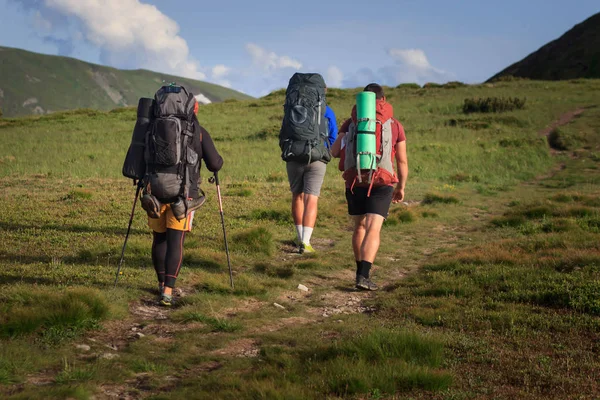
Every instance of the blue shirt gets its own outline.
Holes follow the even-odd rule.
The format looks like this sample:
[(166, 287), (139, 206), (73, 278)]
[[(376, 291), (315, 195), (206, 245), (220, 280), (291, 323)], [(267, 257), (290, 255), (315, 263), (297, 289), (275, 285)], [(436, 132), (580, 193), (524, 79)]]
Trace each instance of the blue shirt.
[(327, 105), (326, 107), (325, 116), (328, 120), (328, 138), (325, 143), (326, 147), (330, 148), (333, 143), (334, 143), (336, 139), (338, 134), (338, 130), (336, 118), (334, 111)]

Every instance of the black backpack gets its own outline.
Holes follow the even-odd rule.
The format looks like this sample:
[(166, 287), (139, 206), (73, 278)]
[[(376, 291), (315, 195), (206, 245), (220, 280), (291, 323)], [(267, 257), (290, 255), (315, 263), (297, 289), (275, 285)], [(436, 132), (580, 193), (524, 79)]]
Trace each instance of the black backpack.
[(145, 193), (153, 195), (163, 203), (170, 203), (178, 197), (187, 198), (190, 184), (191, 171), (198, 166), (198, 155), (188, 144), (194, 132), (194, 115), (195, 97), (183, 87), (172, 84), (161, 88), (155, 93), (154, 102), (153, 118), (146, 137), (145, 155), (146, 171), (144, 178)]
[(310, 163), (316, 161), (330, 162), (331, 156), (326, 144), (328, 136), (328, 122), (325, 116), (326, 107), (325, 90), (325, 82), (321, 75), (316, 73), (296, 73), (290, 78), (286, 93), (286, 98), (284, 106), (284, 116), (279, 137), (279, 144), (282, 151), (281, 157), (285, 161), (294, 161), (304, 163)]

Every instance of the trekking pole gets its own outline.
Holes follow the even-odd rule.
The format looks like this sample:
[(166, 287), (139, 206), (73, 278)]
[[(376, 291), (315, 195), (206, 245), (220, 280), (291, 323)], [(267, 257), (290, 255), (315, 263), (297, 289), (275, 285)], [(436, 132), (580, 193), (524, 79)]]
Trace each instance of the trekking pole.
[(225, 225), (223, 209), (219, 180), (218, 176), (218, 172), (215, 172), (213, 177), (209, 178), (209, 182), (211, 183), (215, 182), (216, 186), (218, 198), (219, 208), (222, 225), (224, 238), (225, 248), (226, 252), (230, 278), (230, 284), (232, 289), (234, 289), (234, 285), (231, 265), (227, 239)]
[(121, 256), (118, 267), (114, 284), (114, 288), (116, 288), (118, 281), (121, 268), (124, 258), (124, 254), (128, 237), (130, 233), (132, 223), (134, 216), (135, 209), (138, 197), (142, 186), (138, 183), (131, 213), (128, 227), (126, 235), (122, 249)]

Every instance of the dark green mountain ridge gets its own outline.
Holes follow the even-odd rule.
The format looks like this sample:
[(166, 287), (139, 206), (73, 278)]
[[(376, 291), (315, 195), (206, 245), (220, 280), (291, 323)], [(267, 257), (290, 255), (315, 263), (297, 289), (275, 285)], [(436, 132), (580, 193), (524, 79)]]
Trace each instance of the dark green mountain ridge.
[(243, 100), (252, 98), (242, 93), (214, 84), (141, 69), (135, 70), (123, 70), (90, 63), (67, 57), (40, 54), (14, 48), (0, 47), (0, 110), (7, 117), (35, 114), (43, 114), (61, 110), (84, 108), (107, 110), (123, 106), (135, 106), (140, 97), (153, 95), (162, 82), (176, 82), (183, 85), (196, 95), (202, 94), (212, 102), (218, 102), (229, 99)]
[(488, 80), (493, 81), (506, 76), (510, 76), (540, 80), (563, 80), (583, 78), (600, 78), (600, 13), (598, 13), (578, 24), (557, 39), (548, 43), (522, 60), (511, 65)]

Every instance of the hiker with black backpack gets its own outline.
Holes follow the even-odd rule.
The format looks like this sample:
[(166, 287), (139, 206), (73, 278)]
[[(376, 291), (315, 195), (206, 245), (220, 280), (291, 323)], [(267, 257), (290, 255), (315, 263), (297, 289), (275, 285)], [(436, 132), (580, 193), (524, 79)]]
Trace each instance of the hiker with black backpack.
[(284, 115), (279, 137), (279, 144), (282, 151), (281, 157), (286, 163), (286, 167), (290, 189), (292, 193), (292, 214), (296, 231), (296, 238), (294, 242), (298, 249), (299, 253), (315, 253), (314, 249), (310, 242), (316, 222), (319, 196), (326, 170), (326, 165), (331, 159), (330, 148), (337, 136), (337, 122), (334, 112), (326, 103), (326, 85), (321, 75), (314, 73), (296, 73), (290, 78), (286, 93), (286, 98), (284, 106)]
[[(138, 123), (143, 115), (146, 123), (136, 130), (123, 169), (123, 174), (134, 179), (141, 179), (140, 185), (143, 189), (141, 200), (142, 208), (148, 213), (148, 225), (153, 230), (152, 259), (158, 280), (159, 304), (169, 307), (172, 303), (173, 289), (182, 264), (185, 233), (191, 231), (195, 211), (205, 203), (205, 193), (199, 188), (201, 163), (203, 159), (209, 171), (216, 173), (222, 168), (223, 160), (216, 149), (210, 135), (199, 123), (197, 118), (198, 104), (193, 94), (181, 86), (171, 84), (161, 87), (156, 93), (154, 99), (141, 99), (138, 111)], [(145, 111), (139, 109), (144, 104), (148, 104)]]
[[(406, 150), (406, 138), (403, 126), (393, 116), (393, 107), (386, 101), (383, 88), (374, 82), (365, 87), (363, 92), (357, 95), (357, 104), (353, 107), (350, 119), (346, 120), (340, 128), (340, 133), (331, 150), (334, 157), (340, 157), (339, 168), (343, 173), (346, 186), (346, 196), (349, 214), (354, 220), (354, 229), (352, 239), (353, 250), (356, 262), (356, 288), (363, 290), (377, 290), (377, 285), (370, 280), (370, 271), (379, 248), (381, 228), (388, 215), (391, 203), (398, 203), (403, 201), (408, 172), (408, 166)], [(394, 159), (397, 164), (394, 171)]]

